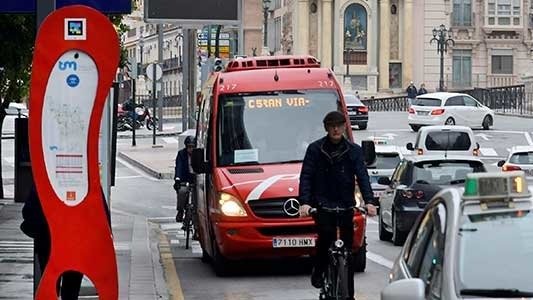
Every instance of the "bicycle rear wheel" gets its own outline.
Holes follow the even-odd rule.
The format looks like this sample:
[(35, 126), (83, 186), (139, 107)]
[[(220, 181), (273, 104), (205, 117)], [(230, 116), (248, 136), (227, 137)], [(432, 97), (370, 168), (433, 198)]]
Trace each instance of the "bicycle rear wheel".
[(188, 204), (185, 212), (184, 223), (184, 228), (186, 235), (186, 242), (185, 249), (189, 249), (190, 239), (191, 226), (192, 220), (192, 215), (191, 217), (192, 211), (190, 205), (191, 204)]

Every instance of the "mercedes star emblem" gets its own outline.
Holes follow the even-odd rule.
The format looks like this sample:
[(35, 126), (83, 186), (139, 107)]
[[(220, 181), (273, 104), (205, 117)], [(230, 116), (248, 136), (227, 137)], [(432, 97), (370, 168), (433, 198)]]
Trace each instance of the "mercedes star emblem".
[(298, 215), (300, 206), (300, 204), (297, 199), (293, 198), (289, 198), (288, 200), (284, 202), (283, 207), (284, 212), (289, 216), (293, 217), (294, 216)]

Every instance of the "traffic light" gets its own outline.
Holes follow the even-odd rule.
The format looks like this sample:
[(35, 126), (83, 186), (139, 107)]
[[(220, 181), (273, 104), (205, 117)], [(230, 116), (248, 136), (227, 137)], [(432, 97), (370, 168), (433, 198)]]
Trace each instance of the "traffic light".
[(214, 61), (213, 70), (214, 72), (218, 72), (223, 71), (224, 67), (222, 60), (223, 59), (217, 58), (216, 57)]

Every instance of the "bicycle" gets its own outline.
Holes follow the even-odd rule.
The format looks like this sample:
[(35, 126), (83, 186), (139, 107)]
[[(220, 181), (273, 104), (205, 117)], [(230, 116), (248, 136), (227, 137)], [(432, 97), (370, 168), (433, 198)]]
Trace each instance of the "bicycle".
[(186, 232), (186, 240), (185, 249), (189, 249), (191, 231), (195, 230), (194, 229), (194, 217), (193, 215), (195, 210), (195, 206), (192, 200), (192, 193), (194, 189), (194, 184), (189, 183), (185, 182), (180, 184), (187, 188), (186, 196), (187, 198), (187, 202), (185, 207), (185, 211), (183, 221), (183, 225), (182, 229)]
[[(356, 209), (366, 214), (366, 209), (361, 207), (341, 208), (337, 207), (332, 209), (328, 208), (320, 208), (323, 210), (337, 214), (336, 223), (336, 240), (332, 242), (328, 250), (328, 264), (326, 268), (323, 285), (320, 290), (319, 299), (324, 300), (332, 299), (337, 300), (343, 300), (349, 297), (349, 291), (348, 286), (350, 278), (349, 265), (349, 261), (351, 254), (351, 245), (345, 245), (340, 236), (340, 228), (338, 215), (341, 213)], [(315, 218), (318, 212), (317, 208), (311, 208), (308, 213)]]

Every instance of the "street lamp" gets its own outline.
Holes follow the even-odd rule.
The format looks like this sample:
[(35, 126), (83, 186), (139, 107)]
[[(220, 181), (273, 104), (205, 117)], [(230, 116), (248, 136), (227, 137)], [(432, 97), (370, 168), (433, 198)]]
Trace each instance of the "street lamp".
[(270, 6), (271, 0), (262, 0), (263, 6), (263, 12), (264, 22), (263, 27), (264, 25), (263, 38), (263, 46), (266, 47), (267, 47), (267, 39), (268, 31), (267, 27), (268, 17), (268, 12), (270, 8)]
[(437, 42), (437, 51), (440, 55), (440, 74), (439, 87), (439, 91), (444, 91), (444, 53), (448, 52), (447, 51), (448, 45), (450, 42), (453, 47), (455, 44), (454, 40), (448, 37), (448, 31), (443, 23), (438, 28), (434, 28), (432, 31), (433, 37), (430, 41), (430, 45), (433, 41)]

